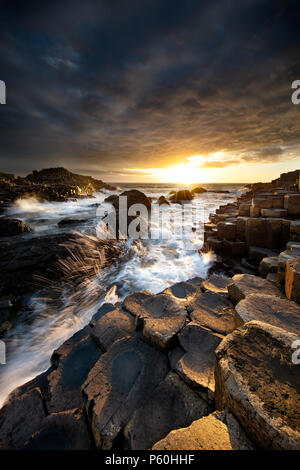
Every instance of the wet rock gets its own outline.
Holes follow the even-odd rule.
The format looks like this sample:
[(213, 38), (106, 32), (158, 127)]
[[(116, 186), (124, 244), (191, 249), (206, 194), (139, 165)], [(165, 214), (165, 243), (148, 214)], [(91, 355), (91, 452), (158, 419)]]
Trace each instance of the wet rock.
[(179, 282), (171, 286), (163, 291), (163, 293), (175, 298), (175, 299), (186, 303), (187, 302), (191, 301), (194, 296), (201, 290), (200, 288), (201, 284), (203, 281), (203, 279), (198, 278), (199, 282), (198, 286), (193, 283), (189, 281), (183, 282)]
[(232, 281), (232, 279), (224, 275), (218, 274), (212, 274), (207, 280), (203, 281), (202, 286), (204, 290), (206, 290), (217, 293), (226, 293), (227, 295), (227, 287)]
[[(127, 227), (120, 226), (120, 206), (119, 208), (120, 201), (120, 197), (127, 198), (127, 205), (124, 206), (128, 212), (130, 208), (135, 205), (141, 205), (147, 209), (149, 216), (151, 212), (151, 199), (142, 192), (137, 190), (129, 190), (123, 192), (119, 195), (111, 195), (106, 198), (103, 202), (110, 203), (114, 207), (116, 218), (116, 237), (120, 239), (126, 239), (129, 225), (135, 220), (138, 215), (127, 215)], [(141, 230), (141, 236), (146, 236), (149, 232), (150, 225), (148, 223), (147, 226), (139, 229), (136, 226), (136, 231)], [(145, 230), (148, 233), (144, 233)]]
[(296, 340), (297, 336), (270, 325), (256, 321), (249, 323), (226, 337), (216, 351), (216, 401), (217, 409), (227, 409), (238, 419), (248, 435), (261, 449), (276, 449), (295, 450), (300, 448), (300, 393), (300, 378), (298, 368), (292, 361), (292, 343)]
[(278, 257), (266, 257), (265, 259), (264, 257), (260, 263), (259, 270), (260, 275), (265, 278), (266, 278), (269, 273), (277, 273), (278, 265)]
[(73, 186), (78, 186), (82, 192), (87, 193), (97, 191), (104, 189), (114, 190), (116, 188), (111, 185), (107, 184), (102, 181), (89, 176), (77, 174), (73, 173), (62, 167), (52, 168), (43, 169), (39, 171), (33, 171), (31, 174), (27, 175), (26, 180), (29, 181), (40, 184), (53, 185), (61, 184)]
[(0, 337), (6, 332), (12, 328), (15, 322), (15, 317), (16, 317), (12, 301), (8, 297), (8, 298), (0, 300)]
[(164, 205), (162, 204), (170, 205), (169, 201), (167, 200), (165, 196), (160, 196), (158, 200), (159, 205)]
[(283, 297), (283, 295), (279, 288), (275, 286), (265, 279), (253, 275), (245, 274), (238, 274), (233, 276), (231, 284), (228, 285), (228, 291), (229, 295), (234, 302), (238, 302), (243, 299), (250, 294), (262, 294), (273, 295), (277, 297)]
[(119, 210), (119, 198), (120, 196), (125, 197), (127, 197), (127, 208), (130, 208), (132, 205), (137, 204), (141, 204), (145, 206), (148, 210), (149, 211), (151, 211), (151, 201), (149, 197), (148, 197), (142, 192), (138, 190), (130, 190), (122, 192), (120, 195), (111, 195), (106, 198), (104, 202), (111, 203), (116, 210)]
[(203, 193), (208, 191), (205, 188), (201, 187), (196, 187), (192, 189), (191, 193), (194, 194), (198, 194)]
[(261, 294), (251, 294), (238, 303), (235, 308), (237, 317), (238, 325), (246, 323), (253, 320), (261, 321), (286, 330), (292, 333), (300, 334), (300, 306), (296, 304), (296, 303), (284, 298), (278, 298), (277, 296)]
[(231, 413), (214, 412), (214, 413), (195, 421), (188, 427), (171, 431), (167, 436), (153, 446), (151, 450), (242, 450), (254, 450), (254, 446), (247, 437), (244, 431), (238, 422)]
[(179, 360), (176, 365), (175, 369), (179, 376), (207, 402), (213, 403), (215, 387), (214, 374), (215, 350), (223, 338), (222, 336), (215, 333), (208, 329), (201, 327), (197, 322), (191, 322), (183, 329), (179, 335), (179, 342), (186, 353)]
[(87, 221), (87, 219), (64, 218), (58, 222), (58, 226), (61, 227), (73, 225), (78, 225)]
[[(0, 296), (13, 295), (19, 296), (23, 294), (27, 294), (40, 289), (41, 285), (37, 278), (49, 278), (52, 282), (65, 280), (70, 283), (69, 275), (69, 271), (65, 271), (62, 261), (70, 258), (70, 251), (72, 252), (74, 261), (77, 257), (86, 259), (84, 275), (88, 272), (95, 272), (99, 263), (100, 257), (103, 262), (103, 267), (109, 266), (117, 259), (121, 252), (121, 248), (114, 241), (99, 240), (93, 237), (83, 236), (79, 237), (77, 234), (57, 234), (26, 239), (17, 237), (8, 241), (4, 239), (0, 240)], [(72, 279), (82, 279), (82, 274), (75, 262), (72, 274)]]
[(103, 354), (90, 372), (83, 388), (83, 392), (86, 398), (86, 408), (97, 447), (104, 449), (111, 449), (115, 439), (126, 425), (135, 410), (140, 407), (144, 408), (157, 385), (165, 378), (168, 368), (167, 357), (142, 341), (137, 336), (132, 339), (120, 340), (113, 345), (107, 353)]
[(29, 392), (22, 394), (14, 399), (9, 400), (0, 410), (0, 449), (12, 450), (15, 449), (21, 449), (30, 436), (39, 428), (46, 414), (40, 389), (36, 388)]
[(213, 252), (218, 253), (222, 252), (223, 248), (223, 241), (218, 239), (219, 238), (212, 237), (208, 237), (207, 240), (207, 244), (208, 250), (215, 251)]
[(103, 316), (97, 321), (92, 329), (91, 334), (94, 339), (99, 346), (103, 351), (107, 351), (117, 340), (127, 337), (133, 336), (135, 332), (135, 322), (134, 317), (130, 314), (124, 311), (120, 307), (107, 313)]
[(31, 228), (26, 224), (22, 221), (18, 219), (8, 218), (2, 218), (1, 216), (0, 221), (0, 237), (8, 237), (20, 234), (28, 233), (31, 232)]
[(173, 429), (190, 425), (192, 421), (200, 418), (210, 413), (211, 410), (208, 404), (203, 400), (194, 392), (175, 374), (170, 372), (165, 379), (157, 387), (145, 404), (135, 411), (132, 418), (126, 427), (124, 434), (130, 449), (136, 450), (149, 449), (156, 442), (162, 438)]
[(186, 201), (191, 201), (193, 198), (194, 197), (191, 191), (187, 190), (181, 190), (173, 194), (172, 194), (170, 198), (169, 198), (172, 203), (178, 203), (180, 204)]
[(92, 446), (90, 439), (86, 420), (81, 410), (75, 409), (49, 415), (43, 421), (43, 423), (39, 430), (33, 434), (25, 444), (23, 449), (30, 450), (89, 450)]
[(193, 321), (194, 321), (205, 327), (210, 329), (223, 335), (227, 334), (233, 330), (235, 326), (234, 319), (234, 311), (232, 303), (222, 294), (219, 294), (215, 292), (207, 291), (197, 296), (196, 296), (192, 303), (188, 305), (188, 311)]
[(295, 301), (300, 303), (300, 259), (294, 260), (296, 261), (287, 260), (286, 264), (285, 283), (285, 291), (287, 298)]
[(104, 303), (93, 316), (91, 320), (89, 325), (93, 328), (96, 324), (98, 320), (104, 316), (105, 314), (114, 310), (115, 310), (116, 307), (117, 306), (110, 303)]
[(154, 295), (147, 291), (135, 293), (129, 296), (124, 300), (123, 307), (135, 317), (137, 328), (142, 330), (143, 337), (156, 347), (160, 349), (166, 349), (172, 346), (177, 334), (185, 324), (186, 318), (186, 312), (180, 304), (171, 298), (169, 295), (163, 294)]
[(48, 391), (46, 397), (46, 404), (49, 412), (57, 412), (75, 408), (83, 407), (83, 403), (81, 391), (81, 386), (85, 381), (90, 371), (101, 355), (101, 351), (96, 345), (90, 336), (90, 328), (86, 327), (74, 335), (52, 354), (51, 361), (55, 368), (47, 377)]

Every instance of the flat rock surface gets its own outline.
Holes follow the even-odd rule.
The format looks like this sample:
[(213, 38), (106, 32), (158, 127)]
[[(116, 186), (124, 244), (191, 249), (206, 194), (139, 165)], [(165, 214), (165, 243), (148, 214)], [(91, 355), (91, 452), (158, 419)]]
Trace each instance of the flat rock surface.
[(233, 301), (238, 302), (243, 299), (250, 294), (262, 294), (273, 295), (279, 297), (283, 297), (283, 294), (279, 288), (265, 279), (259, 277), (254, 275), (246, 274), (238, 274), (233, 276), (231, 284), (228, 285), (228, 292)]
[(186, 311), (179, 303), (166, 294), (160, 294), (154, 295), (147, 291), (130, 294), (124, 301), (123, 305), (126, 310), (136, 317), (137, 328), (142, 330), (143, 336), (153, 345), (161, 349), (167, 348), (171, 345), (174, 338), (184, 325), (186, 320)]
[(132, 339), (124, 339), (116, 342), (107, 353), (103, 354), (90, 372), (84, 385), (83, 390), (86, 400), (86, 407), (97, 447), (104, 449), (110, 449), (113, 445), (114, 440), (125, 426), (136, 409), (148, 402), (151, 395), (156, 386), (165, 378), (168, 368), (168, 361), (165, 355), (141, 341), (137, 336)]
[(235, 328), (234, 317), (234, 309), (232, 303), (222, 294), (215, 293), (210, 291), (207, 291), (195, 297), (193, 301), (188, 306), (188, 311), (190, 314), (192, 320), (212, 330), (224, 335), (230, 332)]
[(175, 374), (171, 371), (167, 376), (164, 381), (160, 383), (151, 396), (142, 407), (135, 411), (133, 416), (125, 430), (125, 435), (129, 448), (135, 450), (149, 449), (156, 442), (164, 437), (167, 433), (176, 428), (188, 426), (194, 420), (206, 415), (211, 411), (210, 407)]
[(201, 396), (205, 400), (212, 403), (214, 399), (214, 392), (215, 388), (214, 373), (215, 351), (223, 337), (214, 333), (210, 330), (204, 328), (195, 322), (191, 322), (183, 329), (179, 335), (179, 341), (185, 353), (177, 362), (175, 370), (186, 383), (197, 391)]
[(226, 293), (227, 295), (227, 286), (232, 282), (231, 278), (228, 277), (224, 275), (217, 274), (213, 274), (207, 280), (203, 281), (202, 286), (204, 290), (206, 290), (217, 293)]
[(292, 360), (293, 349), (292, 344), (298, 337), (281, 329), (261, 322), (253, 321), (236, 330), (225, 338), (216, 351), (216, 370), (215, 374), (216, 384), (215, 396), (217, 409), (228, 409), (239, 421), (249, 436), (260, 447), (266, 449), (300, 449), (300, 384), (299, 365), (294, 364)]
[(287, 299), (279, 298), (275, 296), (260, 294), (251, 294), (238, 303), (235, 308), (240, 324), (246, 323), (253, 320), (257, 320), (262, 322), (269, 323), (274, 326), (276, 326), (292, 333), (300, 335), (300, 306), (294, 302)]
[[(173, 285), (163, 291), (164, 294), (167, 294), (173, 297), (177, 300), (187, 302), (191, 300), (200, 290), (200, 286), (198, 286), (192, 282), (188, 281), (184, 282), (180, 282)], [(203, 281), (202, 279), (201, 282)]]
[(88, 450), (92, 448), (86, 421), (82, 411), (77, 409), (74, 410), (69, 410), (64, 412), (51, 414), (44, 419), (41, 428), (31, 436), (29, 440), (24, 444), (24, 449), (29, 450)]
[(84, 382), (89, 372), (101, 355), (101, 351), (97, 346), (89, 334), (91, 328), (87, 327), (74, 335), (52, 354), (52, 362), (56, 368), (47, 376), (48, 390), (45, 398), (48, 412), (57, 412), (75, 408), (79, 408), (83, 406), (81, 390), (81, 386)]
[(46, 415), (40, 390), (37, 387), (29, 392), (19, 396), (7, 402), (0, 410), (0, 449), (12, 450), (15, 449), (21, 449), (32, 433), (38, 429)]
[[(190, 426), (172, 431), (163, 439), (155, 444), (151, 450), (253, 450), (254, 448), (252, 444), (246, 436), (240, 425), (230, 413), (224, 413), (216, 412), (194, 421)], [(227, 417), (228, 424), (226, 421)]]
[(120, 339), (130, 336), (133, 336), (135, 332), (135, 321), (134, 317), (130, 314), (124, 311), (120, 307), (107, 313), (101, 318), (97, 321), (91, 331), (92, 336), (102, 350), (107, 351), (111, 347), (113, 343)]

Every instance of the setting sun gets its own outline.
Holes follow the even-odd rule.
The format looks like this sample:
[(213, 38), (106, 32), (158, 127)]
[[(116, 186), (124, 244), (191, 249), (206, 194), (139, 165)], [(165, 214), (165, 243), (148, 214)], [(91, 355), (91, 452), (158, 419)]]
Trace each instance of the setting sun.
[(201, 178), (201, 171), (197, 168), (190, 164), (182, 165), (172, 167), (166, 170), (167, 181), (174, 183), (191, 184), (203, 182), (203, 174)]

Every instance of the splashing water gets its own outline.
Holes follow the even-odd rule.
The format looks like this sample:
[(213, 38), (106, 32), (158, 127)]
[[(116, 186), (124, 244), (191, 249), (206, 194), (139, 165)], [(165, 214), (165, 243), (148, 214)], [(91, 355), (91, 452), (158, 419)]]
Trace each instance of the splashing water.
[[(43, 226), (42, 216), (53, 221), (47, 225), (46, 233), (53, 233), (57, 228), (56, 224), (58, 219), (89, 210), (89, 225), (80, 229), (82, 233), (76, 233), (76, 251), (71, 243), (68, 247), (71, 257), (61, 261), (60, 268), (70, 282), (58, 285), (48, 280), (41, 280), (45, 294), (32, 296), (30, 304), (32, 312), (18, 322), (17, 326), (7, 334), (5, 340), (8, 352), (7, 364), (0, 367), (0, 407), (11, 391), (49, 368), (51, 353), (71, 336), (86, 325), (104, 302), (115, 303), (123, 300), (129, 293), (147, 289), (157, 294), (172, 284), (198, 276), (205, 278), (214, 260), (213, 252), (199, 256), (197, 242), (194, 250), (187, 250), (184, 239), (167, 239), (128, 241), (122, 244), (122, 254), (115, 265), (106, 268), (102, 252), (99, 248), (97, 239), (88, 234), (97, 223), (89, 206), (102, 202), (107, 195), (97, 194), (94, 200), (85, 199), (56, 203), (42, 203), (32, 199), (19, 201), (9, 210), (27, 223), (31, 219)], [(205, 200), (204, 221), (220, 204), (233, 201), (235, 197), (235, 193), (221, 199), (214, 195), (201, 196), (196, 202)], [(165, 193), (156, 185), (151, 195), (155, 197)]]

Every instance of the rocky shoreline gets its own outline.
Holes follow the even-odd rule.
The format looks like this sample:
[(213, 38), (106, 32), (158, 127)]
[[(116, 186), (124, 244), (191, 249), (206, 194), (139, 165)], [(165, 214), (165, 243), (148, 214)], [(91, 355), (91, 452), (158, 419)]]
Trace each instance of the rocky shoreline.
[(4, 211), (8, 206), (21, 197), (34, 197), (41, 201), (65, 201), (71, 198), (77, 198), (91, 196), (93, 192), (100, 191), (104, 189), (111, 190), (117, 189), (115, 187), (93, 177), (76, 174), (69, 171), (64, 168), (49, 168), (38, 171), (34, 171), (25, 177), (15, 177), (14, 175), (0, 172), (0, 213)]
[(0, 449), (172, 449), (209, 450), (300, 449), (300, 388), (299, 365), (295, 359), (295, 345), (300, 335), (300, 227), (299, 171), (283, 175), (272, 183), (254, 185), (233, 204), (220, 207), (205, 226), (204, 249), (218, 253), (213, 272), (208, 279), (195, 278), (174, 285), (156, 295), (146, 291), (130, 294), (121, 303), (103, 305), (85, 328), (74, 335), (52, 354), (50, 369), (14, 391), (0, 411)]

